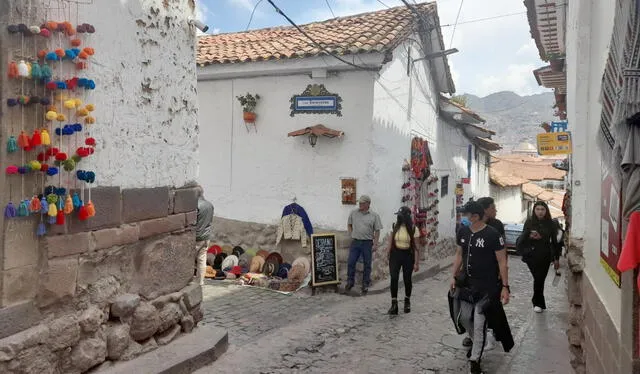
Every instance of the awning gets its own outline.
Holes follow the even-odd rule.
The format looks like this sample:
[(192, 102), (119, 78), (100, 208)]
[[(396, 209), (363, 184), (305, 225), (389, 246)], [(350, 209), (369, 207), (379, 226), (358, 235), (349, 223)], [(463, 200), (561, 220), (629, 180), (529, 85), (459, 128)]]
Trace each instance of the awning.
[(324, 126), (324, 125), (319, 124), (317, 125), (298, 130), (288, 133), (288, 137), (293, 137), (302, 136), (310, 134), (313, 134), (317, 136), (324, 136), (329, 138), (342, 137), (344, 134), (344, 132), (336, 130), (331, 129)]

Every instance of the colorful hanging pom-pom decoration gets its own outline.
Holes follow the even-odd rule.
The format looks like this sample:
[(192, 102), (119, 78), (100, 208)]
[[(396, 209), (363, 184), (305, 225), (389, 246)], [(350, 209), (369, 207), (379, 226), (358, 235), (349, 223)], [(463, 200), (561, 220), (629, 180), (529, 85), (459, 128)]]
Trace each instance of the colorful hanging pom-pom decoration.
[(7, 218), (12, 218), (16, 217), (17, 214), (16, 209), (13, 203), (11, 202), (9, 202), (6, 207), (4, 212), (4, 216)]
[(49, 209), (48, 208), (48, 203), (45, 197), (43, 196), (40, 201), (40, 207), (41, 205), (40, 212), (42, 214), (47, 214)]
[(17, 151), (18, 149), (17, 141), (15, 137), (16, 136), (10, 136), (7, 143), (7, 152), (9, 153), (13, 153)]
[(41, 144), (43, 145), (47, 145), (47, 146), (51, 144), (51, 141), (50, 136), (47, 130), (45, 129), (44, 128), (41, 132), (40, 137), (41, 135)]
[[(74, 209), (79, 209), (82, 205), (82, 201), (81, 201), (77, 192), (74, 192), (72, 199)], [(80, 172), (82, 171), (77, 171)]]
[(20, 202), (20, 203), (17, 210), (17, 216), (21, 217), (25, 217), (29, 215), (29, 204), (28, 200), (24, 200)]
[(46, 227), (44, 223), (42, 222), (40, 222), (37, 227), (36, 235), (39, 236), (44, 236), (46, 233)]
[(41, 203), (37, 196), (34, 196), (31, 200), (29, 208), (30, 211), (35, 214), (36, 213), (40, 213), (42, 208)]
[(65, 198), (64, 212), (66, 215), (70, 214), (74, 211), (74, 207), (73, 202), (71, 195), (67, 195), (66, 200)]
[(89, 218), (89, 214), (85, 205), (82, 205), (79, 210), (78, 215), (79, 220), (83, 221), (88, 219)]
[(87, 213), (89, 217), (94, 217), (96, 212), (95, 209), (95, 207), (91, 200), (89, 200), (89, 201), (86, 205), (86, 207)]
[(56, 220), (56, 224), (59, 225), (64, 225), (65, 223), (65, 216), (63, 211), (58, 211), (57, 213)]

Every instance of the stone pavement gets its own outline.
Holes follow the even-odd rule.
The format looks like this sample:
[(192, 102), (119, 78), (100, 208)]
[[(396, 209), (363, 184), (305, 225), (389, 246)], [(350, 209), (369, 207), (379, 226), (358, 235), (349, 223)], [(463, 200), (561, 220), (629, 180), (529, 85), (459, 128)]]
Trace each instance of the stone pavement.
[[(204, 293), (205, 322), (228, 328), (230, 345), (228, 352), (211, 366), (201, 369), (196, 373), (294, 373), (298, 372), (327, 373), (467, 373), (465, 351), (460, 345), (462, 337), (456, 335), (449, 317), (446, 296), (450, 277), (448, 269), (415, 284), (411, 314), (392, 317), (385, 314), (391, 298), (386, 293), (353, 298), (342, 295), (326, 293), (312, 297), (303, 293), (287, 296), (272, 291), (227, 284), (206, 285)], [(490, 373), (572, 373), (566, 334), (567, 306), (564, 277), (557, 287), (552, 286), (552, 273), (548, 279), (547, 290), (547, 303), (550, 309), (541, 315), (533, 313), (530, 303), (532, 279), (525, 265), (515, 256), (510, 261), (510, 282), (512, 289), (512, 299), (506, 310), (517, 346), (508, 354), (498, 348), (486, 353), (483, 360), (484, 368)]]

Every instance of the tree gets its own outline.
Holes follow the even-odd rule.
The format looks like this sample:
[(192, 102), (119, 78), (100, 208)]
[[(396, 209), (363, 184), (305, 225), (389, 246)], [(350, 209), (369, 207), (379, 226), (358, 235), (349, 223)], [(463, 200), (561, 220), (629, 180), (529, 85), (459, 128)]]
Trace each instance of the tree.
[(451, 97), (450, 101), (451, 101), (464, 107), (468, 106), (467, 105), (467, 97), (462, 95), (456, 95), (452, 97)]

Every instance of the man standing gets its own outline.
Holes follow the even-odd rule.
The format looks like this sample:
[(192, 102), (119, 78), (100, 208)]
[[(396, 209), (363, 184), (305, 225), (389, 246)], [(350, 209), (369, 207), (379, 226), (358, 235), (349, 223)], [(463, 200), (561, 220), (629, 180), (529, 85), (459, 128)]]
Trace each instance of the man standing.
[[(479, 374), (483, 372), (480, 365), (486, 336), (487, 320), (492, 319), (494, 323), (494, 328), (510, 333), (504, 312), (500, 305), (502, 318), (499, 325), (490, 317), (492, 312), (496, 314), (496, 302), (509, 303), (509, 294), (507, 256), (504, 246), (504, 241), (498, 232), (483, 221), (484, 211), (483, 206), (476, 202), (470, 202), (465, 205), (465, 211), (469, 216), (471, 223), (470, 227), (463, 227), (458, 231), (456, 240), (457, 246), (452, 275), (451, 288), (454, 292), (454, 297), (460, 302), (462, 314), (460, 321), (474, 342), (469, 353), (470, 373)], [(513, 345), (505, 339), (502, 346), (507, 350)]]
[(204, 277), (206, 270), (207, 249), (208, 251), (210, 237), (212, 233), (212, 222), (214, 215), (214, 206), (204, 198), (202, 188), (199, 184), (196, 188), (198, 199), (198, 203), (196, 229), (196, 252), (197, 256), (196, 260), (197, 264), (197, 273), (196, 278), (200, 285), (204, 285)]
[(378, 246), (380, 231), (383, 227), (379, 216), (377, 213), (370, 211), (371, 198), (366, 195), (362, 195), (359, 200), (359, 209), (352, 211), (348, 219), (348, 232), (352, 240), (349, 253), (348, 262), (348, 278), (345, 290), (349, 291), (353, 288), (355, 281), (356, 263), (362, 255), (364, 266), (362, 292), (364, 296), (367, 292), (370, 285), (370, 280), (372, 264), (372, 254)]

